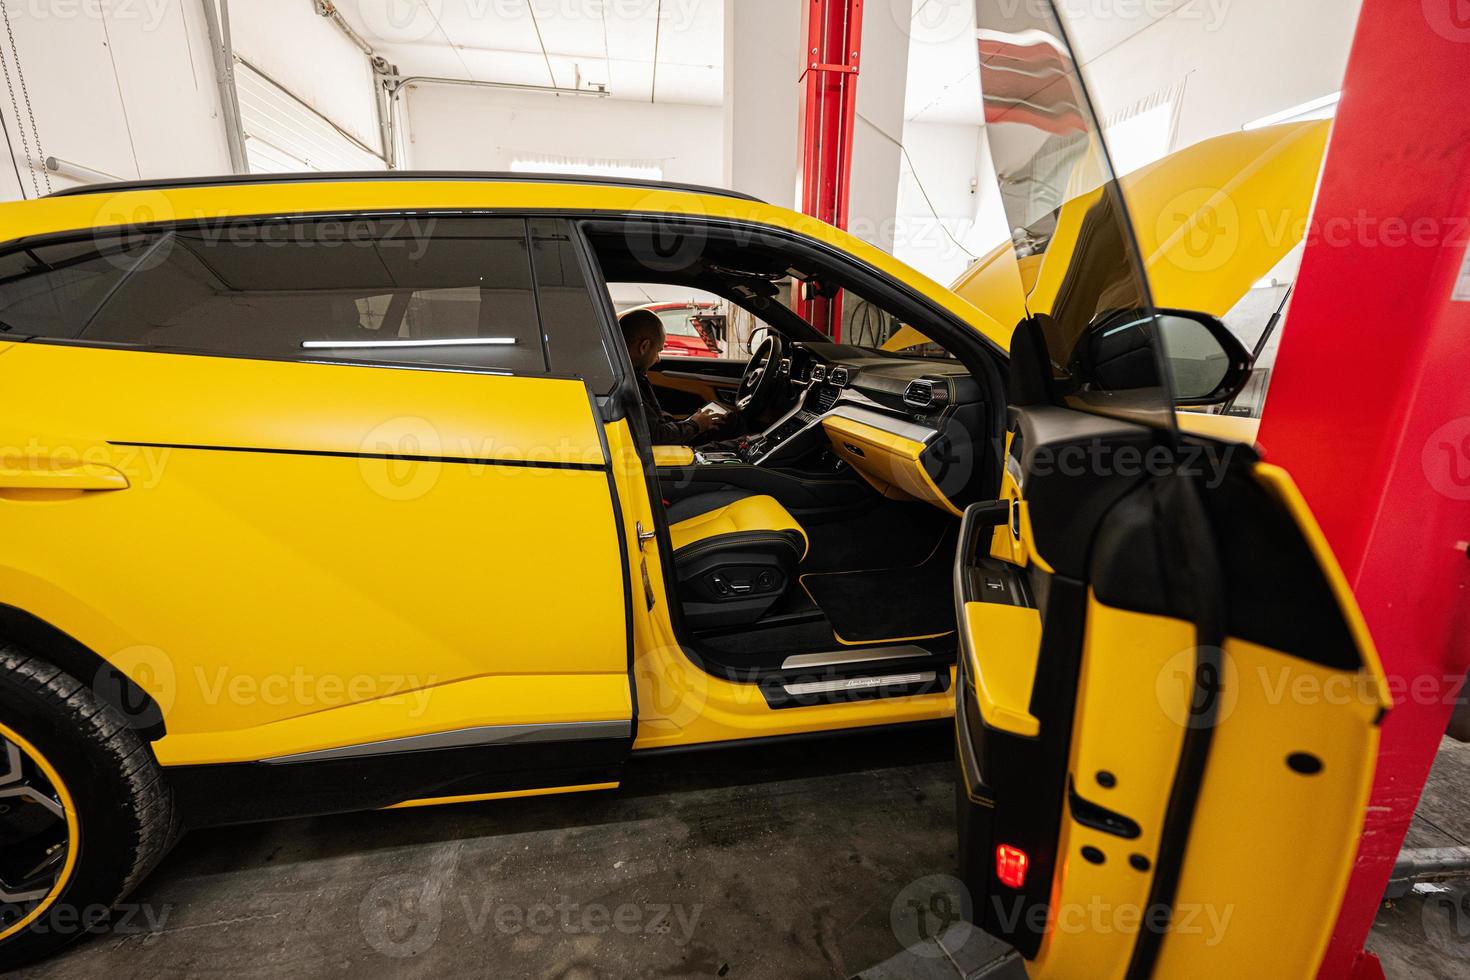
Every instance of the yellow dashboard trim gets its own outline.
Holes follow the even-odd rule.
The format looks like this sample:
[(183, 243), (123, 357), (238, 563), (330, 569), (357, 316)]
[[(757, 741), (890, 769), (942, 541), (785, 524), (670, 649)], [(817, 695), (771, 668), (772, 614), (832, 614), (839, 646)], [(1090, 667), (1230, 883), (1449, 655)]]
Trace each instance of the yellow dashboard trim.
[[(882, 494), (893, 499), (910, 499), (929, 503), (958, 517), (964, 514), (937, 486), (923, 464), (922, 457), (927, 448), (925, 444), (875, 426), (839, 415), (823, 418), (823, 428), (836, 453)], [(867, 456), (868, 451), (877, 451), (878, 457)], [(854, 444), (862, 452), (853, 452)]]
[(657, 445), (652, 448), (655, 467), (679, 467), (693, 465), (695, 458), (694, 451), (689, 447), (673, 445)]

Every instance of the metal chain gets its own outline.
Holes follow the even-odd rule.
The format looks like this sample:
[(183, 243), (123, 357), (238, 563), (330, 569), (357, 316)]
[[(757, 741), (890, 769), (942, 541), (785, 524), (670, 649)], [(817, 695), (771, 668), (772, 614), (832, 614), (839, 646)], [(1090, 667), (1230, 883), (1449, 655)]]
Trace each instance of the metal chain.
[[(19, 110), (19, 106), (15, 96), (15, 87), (11, 77), (9, 65), (9, 58), (3, 46), (0, 46), (0, 69), (3, 73), (20, 137), (27, 164), (27, 168), (35, 193), (39, 197), (41, 192), (31, 151), (29, 137)], [(0, 0), (0, 9), (3, 9), (4, 0)], [(24, 187), (22, 182), (21, 191), (24, 197)]]
[[(53, 190), (49, 172), (45, 166), (45, 156), (28, 89), (21, 65), (19, 53), (8, 8), (4, 0), (0, 0), (0, 14), (3, 18), (15, 66), (16, 77), (20, 84), (21, 90), (32, 132), (35, 138), (37, 154), (41, 161), (41, 171), (48, 193)], [(11, 86), (11, 99), (15, 107), (15, 92)], [(29, 148), (23, 132), (23, 144), (27, 145), (28, 163), (29, 161)], [(19, 122), (19, 110), (16, 106), (17, 121)], [(10, 86), (9, 76), (7, 71), (7, 86)], [(33, 184), (34, 182), (34, 163), (33, 166)]]

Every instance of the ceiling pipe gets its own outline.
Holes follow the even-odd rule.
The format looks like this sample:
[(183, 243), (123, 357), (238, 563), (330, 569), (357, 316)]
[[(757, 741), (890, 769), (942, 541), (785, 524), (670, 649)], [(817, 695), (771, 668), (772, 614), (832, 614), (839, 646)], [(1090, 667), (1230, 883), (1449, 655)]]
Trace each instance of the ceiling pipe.
[(385, 80), (390, 94), (396, 96), (403, 87), (412, 84), (437, 84), (500, 89), (561, 95), (589, 96), (600, 98), (610, 97), (611, 93), (602, 85), (587, 89), (504, 82), (486, 81), (430, 76), (410, 76), (406, 77), (392, 76)]
[(46, 170), (57, 175), (89, 183), (99, 183), (116, 182), (124, 179), (113, 174), (92, 168), (53, 156), (47, 156), (44, 162)]
[(314, 6), (317, 14), (332, 21), (343, 34), (347, 37), (367, 56), (371, 59), (380, 60), (380, 57), (370, 43), (359, 34), (343, 17), (332, 0), (314, 0)]

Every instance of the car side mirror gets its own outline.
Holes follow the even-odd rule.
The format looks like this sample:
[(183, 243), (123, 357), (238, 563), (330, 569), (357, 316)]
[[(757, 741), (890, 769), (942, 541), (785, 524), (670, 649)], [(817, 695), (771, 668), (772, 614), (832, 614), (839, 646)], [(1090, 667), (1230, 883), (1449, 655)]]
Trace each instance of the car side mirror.
[(1244, 386), (1251, 372), (1251, 357), (1242, 344), (1218, 318), (1205, 313), (1163, 308), (1151, 316), (1140, 311), (1117, 311), (1103, 318), (1088, 331), (1086, 354), (1093, 382), (1104, 389), (1113, 390), (1148, 387), (1155, 372), (1153, 346), (1161, 341), (1177, 406), (1211, 405), (1231, 400)]

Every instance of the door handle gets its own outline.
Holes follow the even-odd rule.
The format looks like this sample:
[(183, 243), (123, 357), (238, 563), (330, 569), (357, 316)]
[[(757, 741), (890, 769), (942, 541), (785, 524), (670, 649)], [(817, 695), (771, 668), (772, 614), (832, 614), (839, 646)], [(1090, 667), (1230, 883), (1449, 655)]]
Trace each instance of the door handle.
[(0, 460), (0, 490), (114, 491), (130, 487), (129, 479), (119, 470), (105, 464), (40, 457), (34, 458)]

